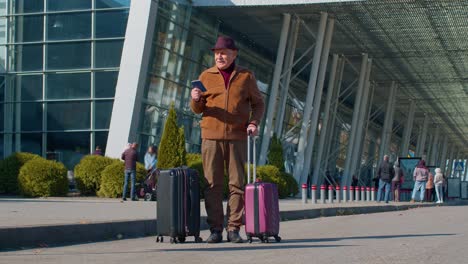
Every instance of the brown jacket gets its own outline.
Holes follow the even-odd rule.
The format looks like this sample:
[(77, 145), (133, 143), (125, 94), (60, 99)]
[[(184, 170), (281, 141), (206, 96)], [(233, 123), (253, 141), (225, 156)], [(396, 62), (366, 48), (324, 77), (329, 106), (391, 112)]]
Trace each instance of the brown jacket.
[(237, 65), (231, 75), (227, 90), (223, 78), (216, 66), (204, 71), (199, 78), (207, 90), (198, 102), (193, 100), (191, 102), (191, 110), (197, 114), (204, 113), (200, 124), (201, 130), (201, 136), (203, 139), (224, 140), (246, 140), (246, 128), (249, 123), (253, 123), (259, 125), (264, 112), (264, 103), (262, 95), (259, 90), (253, 73), (249, 70)]

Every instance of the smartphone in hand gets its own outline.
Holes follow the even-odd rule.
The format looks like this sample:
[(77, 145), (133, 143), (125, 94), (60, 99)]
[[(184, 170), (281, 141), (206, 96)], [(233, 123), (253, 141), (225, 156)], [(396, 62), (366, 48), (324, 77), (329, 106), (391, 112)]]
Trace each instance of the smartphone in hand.
[(203, 84), (200, 80), (193, 80), (191, 83), (193, 88), (197, 88), (201, 90), (202, 92), (206, 92), (207, 90)]

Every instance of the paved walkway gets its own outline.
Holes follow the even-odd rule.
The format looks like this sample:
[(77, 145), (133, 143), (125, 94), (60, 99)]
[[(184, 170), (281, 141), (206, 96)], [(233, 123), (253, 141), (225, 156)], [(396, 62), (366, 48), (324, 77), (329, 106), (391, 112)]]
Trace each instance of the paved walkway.
[[(128, 201), (123, 203), (116, 199), (80, 198), (42, 198), (34, 199), (12, 198), (0, 198), (0, 249), (28, 247), (33, 247), (44, 244), (81, 243), (91, 241), (99, 241), (120, 238), (137, 237), (154, 235), (156, 231), (156, 202)], [(281, 220), (290, 220), (328, 216), (346, 215), (401, 210), (423, 206), (435, 206), (433, 203), (414, 204), (406, 203), (392, 203), (388, 204), (372, 202), (354, 202), (326, 204), (302, 204), (301, 200), (293, 199), (280, 200)], [(202, 201), (202, 230), (207, 228), (205, 221), (206, 213)]]

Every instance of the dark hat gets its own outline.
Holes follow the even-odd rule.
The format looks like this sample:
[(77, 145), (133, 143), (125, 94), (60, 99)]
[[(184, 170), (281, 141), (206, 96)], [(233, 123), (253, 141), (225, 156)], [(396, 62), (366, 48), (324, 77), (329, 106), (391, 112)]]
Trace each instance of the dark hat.
[(235, 44), (234, 40), (230, 37), (226, 36), (219, 36), (215, 45), (211, 50), (213, 51), (217, 49), (225, 49), (238, 50), (238, 49)]

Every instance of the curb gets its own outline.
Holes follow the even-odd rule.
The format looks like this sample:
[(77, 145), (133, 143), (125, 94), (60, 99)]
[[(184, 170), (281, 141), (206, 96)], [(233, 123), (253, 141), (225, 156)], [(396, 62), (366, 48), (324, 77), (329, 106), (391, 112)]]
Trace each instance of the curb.
[[(132, 238), (151, 236), (156, 236), (157, 219), (142, 220), (114, 221), (107, 222), (80, 224), (71, 224), (44, 226), (16, 227), (10, 228), (0, 228), (0, 250), (21, 250), (26, 248), (45, 247), (57, 245), (72, 244), (76, 244)], [(446, 206), (468, 205), (468, 201), (453, 201), (442, 205), (429, 203), (404, 205), (392, 205), (370, 206), (321, 208), (287, 211), (280, 212), (281, 221), (308, 219), (323, 217), (376, 213), (405, 210), (423, 207)], [(206, 223), (206, 216), (202, 216), (200, 222), (202, 230), (210, 229)]]

